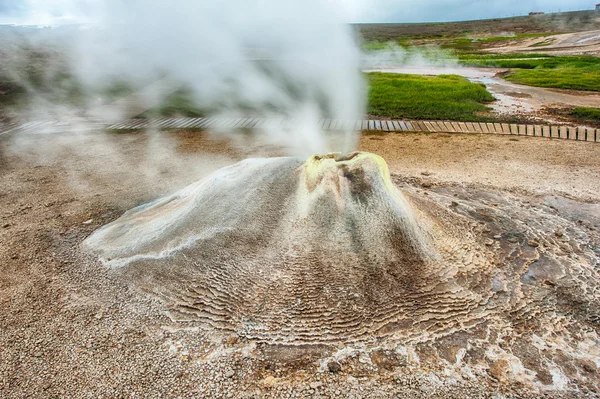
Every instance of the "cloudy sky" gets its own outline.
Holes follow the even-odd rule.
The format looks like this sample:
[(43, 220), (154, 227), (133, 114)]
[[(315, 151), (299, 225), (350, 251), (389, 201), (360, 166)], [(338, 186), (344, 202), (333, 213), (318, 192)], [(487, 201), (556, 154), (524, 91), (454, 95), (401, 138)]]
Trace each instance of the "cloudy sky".
[[(322, 0), (326, 2), (332, 2), (339, 5), (340, 14), (347, 22), (421, 22), (462, 20), (504, 17), (526, 14), (531, 11), (542, 11), (546, 12), (591, 9), (598, 0), (428, 0)], [(61, 24), (94, 22), (105, 0), (0, 0), (0, 24), (60, 25)], [(226, 6), (227, 0), (172, 0), (174, 5), (181, 1), (206, 1), (221, 2)], [(284, 1), (303, 1), (301, 0), (280, 0)]]

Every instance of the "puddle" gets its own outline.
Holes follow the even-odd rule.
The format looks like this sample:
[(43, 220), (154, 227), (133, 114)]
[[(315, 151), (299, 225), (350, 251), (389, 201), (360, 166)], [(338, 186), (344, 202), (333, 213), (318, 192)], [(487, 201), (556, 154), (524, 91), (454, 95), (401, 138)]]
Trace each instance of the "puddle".
[(594, 36), (582, 39), (576, 42), (579, 44), (581, 44), (600, 39), (600, 34)]

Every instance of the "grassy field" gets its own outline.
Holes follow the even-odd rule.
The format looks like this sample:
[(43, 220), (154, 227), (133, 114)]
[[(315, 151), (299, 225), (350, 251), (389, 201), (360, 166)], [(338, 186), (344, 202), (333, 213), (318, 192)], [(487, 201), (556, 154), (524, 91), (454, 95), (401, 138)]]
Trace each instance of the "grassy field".
[[(514, 70), (504, 77), (511, 82), (538, 87), (595, 91), (600, 91), (600, 58), (580, 56), (553, 56), (542, 54), (484, 54), (484, 50), (513, 41), (547, 36), (556, 34), (600, 29), (600, 19), (595, 11), (579, 11), (573, 12), (473, 21), (442, 23), (398, 24), (364, 24), (355, 26), (364, 40), (363, 49), (368, 52), (389, 49), (389, 43), (399, 46), (408, 54), (433, 48), (442, 49), (431, 60), (437, 62), (452, 62), (458, 59), (458, 63), (464, 66), (509, 68)], [(543, 45), (536, 51), (543, 52)]]
[(472, 83), (466, 79), (455, 75), (441, 75), (436, 77), (426, 76), (382, 73), (367, 73), (370, 89), (367, 114), (384, 117), (418, 119), (442, 119), (464, 121), (476, 121), (489, 119), (481, 115), (489, 110), (485, 104), (494, 100), (493, 96), (487, 91), (483, 85)]
[(206, 111), (200, 109), (195, 103), (193, 99), (193, 93), (188, 88), (181, 88), (172, 94), (166, 97), (159, 106), (148, 111), (140, 115), (140, 117), (168, 117), (172, 116), (195, 117), (201, 117), (206, 116)]
[(543, 37), (555, 34), (557, 32), (541, 32), (537, 33), (528, 33), (497, 35), (490, 35), (482, 34), (475, 36), (469, 34), (456, 36), (429, 37), (417, 35), (407, 36), (387, 41), (367, 40), (363, 41), (362, 46), (363, 50), (367, 51), (373, 51), (382, 50), (388, 48), (390, 44), (395, 44), (405, 49), (418, 48), (422, 49), (428, 47), (435, 46), (445, 50), (452, 50), (458, 53), (471, 53), (478, 54), (479, 51), (496, 46), (501, 43), (531, 38)]
[(67, 106), (81, 109), (101, 97), (107, 103), (131, 94), (136, 89), (129, 84), (116, 78), (97, 87), (86, 86), (81, 81), (71, 70), (63, 54), (48, 50), (32, 49), (28, 51), (26, 49), (19, 52), (16, 56), (4, 58), (0, 64), (0, 118), (8, 111), (20, 112), (28, 107), (34, 99), (40, 104), (46, 104), (50, 107), (55, 106)]
[(68, 71), (67, 63), (57, 55), (49, 51), (45, 52), (34, 49), (21, 51), (18, 57), (5, 57), (0, 65), (0, 107), (10, 107), (19, 108), (25, 106), (33, 95), (52, 104), (64, 104), (78, 106), (84, 102), (84, 94), (81, 86)]
[(585, 56), (554, 56), (543, 54), (491, 54), (463, 53), (457, 55), (459, 62), (464, 65), (469, 66), (485, 67), (508, 68), (533, 69), (584, 68), (594, 68), (600, 66), (600, 61), (597, 57)]
[(570, 114), (573, 117), (578, 119), (578, 120), (591, 122), (600, 123), (600, 108), (593, 108), (579, 107), (573, 109)]
[[(589, 56), (553, 56), (545, 54), (489, 54), (470, 50), (465, 50), (444, 46), (440, 47), (422, 46), (407, 46), (399, 42), (390, 42), (401, 48), (403, 56), (408, 59), (412, 56), (419, 55), (429, 60), (434, 65), (438, 63), (456, 63), (466, 66), (489, 68), (500, 68), (513, 69), (503, 78), (514, 83), (538, 87), (595, 91), (600, 91), (600, 58)], [(362, 48), (367, 52), (376, 52), (380, 50), (392, 49), (389, 43), (375, 42), (365, 42)], [(499, 39), (495, 37), (488, 37), (485, 41), (493, 41)], [(538, 34), (528, 34), (520, 36), (534, 36)], [(462, 39), (456, 39), (453, 45)], [(472, 39), (465, 39), (470, 43)]]
[[(511, 82), (538, 87), (600, 91), (600, 58), (573, 56), (553, 56), (542, 54), (489, 54), (479, 50), (507, 41), (542, 36), (555, 33), (595, 28), (600, 29), (600, 22), (590, 18), (591, 13), (581, 12), (542, 16), (450, 23), (357, 25), (364, 37), (363, 48), (366, 52), (393, 49), (389, 43), (399, 46), (405, 60), (424, 58), (432, 63), (512, 69), (504, 78)], [(484, 87), (457, 76), (448, 75), (435, 77), (376, 73), (366, 74), (370, 87), (367, 112), (372, 115), (395, 118), (440, 119), (471, 121), (491, 120), (486, 104), (494, 100)], [(135, 88), (117, 80), (100, 87), (86, 87), (69, 72), (66, 62), (56, 50), (35, 48), (19, 53), (19, 57), (5, 58), (0, 65), (0, 119), (4, 110), (24, 108), (34, 97), (50, 104), (62, 104), (84, 108), (91, 100), (109, 102), (131, 93)], [(164, 99), (161, 105), (141, 115), (143, 117), (182, 116), (196, 117), (205, 115), (209, 110), (200, 110), (189, 90), (181, 89)], [(598, 109), (573, 109), (572, 119), (596, 121)], [(571, 24), (563, 24), (565, 18), (571, 18)], [(254, 112), (249, 104), (248, 114)]]
[[(495, 99), (482, 85), (471, 83), (467, 79), (454, 75), (444, 75), (437, 77), (429, 77), (414, 75), (375, 73), (366, 74), (370, 87), (367, 113), (378, 116), (396, 118), (429, 119), (440, 119), (470, 121), (488, 120), (491, 118), (480, 115), (488, 110), (485, 104)], [(206, 113), (196, 107), (189, 92), (182, 88), (164, 100), (160, 106), (143, 114), (142, 117), (171, 116), (202, 116)]]
[(538, 87), (568, 89), (592, 91), (600, 91), (600, 65), (592, 67), (563, 67), (550, 69), (538, 68), (532, 70), (520, 69), (516, 70), (505, 76), (505, 79), (514, 83)]
[(550, 56), (542, 54), (531, 54), (527, 55), (517, 54), (508, 55), (504, 54), (489, 55), (473, 54), (461, 54), (458, 61), (463, 65), (480, 67), (513, 68), (504, 78), (514, 83), (539, 87), (569, 89), (593, 91), (600, 91), (600, 59), (596, 57), (578, 56)]

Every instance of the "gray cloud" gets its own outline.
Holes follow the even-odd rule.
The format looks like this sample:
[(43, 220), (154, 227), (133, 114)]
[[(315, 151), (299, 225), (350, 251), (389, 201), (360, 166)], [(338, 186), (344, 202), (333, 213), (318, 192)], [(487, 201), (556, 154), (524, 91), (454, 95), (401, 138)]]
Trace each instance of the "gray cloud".
[(492, 0), (488, 1), (474, 0), (336, 0), (349, 10), (349, 18), (354, 22), (435, 22), (468, 20), (507, 17), (518, 15), (524, 15), (532, 11), (539, 11), (550, 12), (589, 9), (593, 9), (597, 0)]

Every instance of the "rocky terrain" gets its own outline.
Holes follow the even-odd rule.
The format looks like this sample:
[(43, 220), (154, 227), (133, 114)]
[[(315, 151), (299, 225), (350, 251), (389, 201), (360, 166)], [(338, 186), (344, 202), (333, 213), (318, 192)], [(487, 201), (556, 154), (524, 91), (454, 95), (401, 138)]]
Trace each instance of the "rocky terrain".
[(127, 210), (184, 187), (220, 168), (250, 156), (277, 155), (277, 150), (250, 143), (231, 143), (194, 132), (107, 135), (99, 133), (25, 138), (2, 137), (0, 157), (0, 265), (0, 396), (9, 398), (34, 397), (332, 397), (378, 398), (411, 397), (597, 397), (599, 374), (597, 295), (600, 216), (600, 149), (596, 144), (523, 137), (429, 134), (390, 134), (363, 136), (359, 149), (380, 155), (388, 162), (392, 182), (415, 208), (419, 218), (435, 220), (447, 242), (472, 242), (447, 251), (446, 262), (455, 253), (454, 290), (434, 267), (426, 281), (442, 282), (438, 298), (448, 298), (424, 313), (418, 302), (405, 301), (404, 322), (391, 326), (390, 333), (367, 332), (368, 339), (360, 339), (348, 330), (340, 329), (337, 340), (285, 342), (214, 327), (192, 320), (183, 322), (169, 316), (165, 300), (138, 282), (147, 280), (101, 264), (94, 255), (82, 249), (82, 242), (96, 229), (117, 219)]

